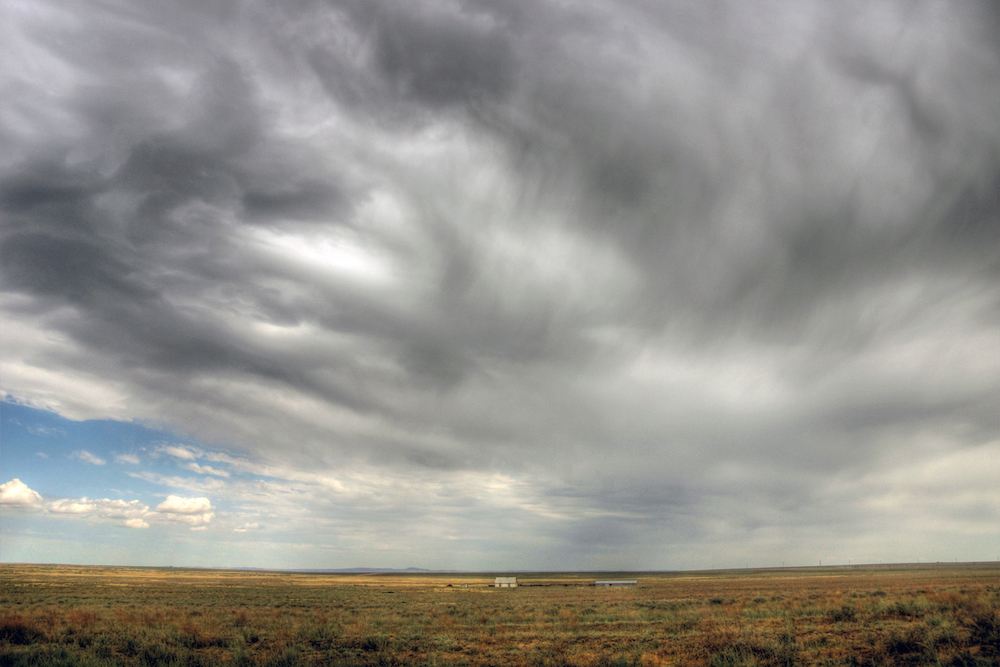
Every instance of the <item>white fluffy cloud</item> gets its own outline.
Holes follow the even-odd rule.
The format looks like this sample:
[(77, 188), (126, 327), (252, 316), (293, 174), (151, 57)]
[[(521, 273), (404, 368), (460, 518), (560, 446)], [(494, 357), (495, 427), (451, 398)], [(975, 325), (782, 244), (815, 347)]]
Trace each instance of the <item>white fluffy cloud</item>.
[(193, 529), (203, 529), (214, 517), (214, 508), (209, 499), (204, 497), (189, 498), (171, 495), (155, 508), (156, 512), (170, 520), (190, 525)]
[(69, 499), (62, 499), (51, 502), (47, 507), (48, 511), (57, 514), (68, 514), (83, 515), (92, 514), (96, 509), (96, 505), (85, 497), (77, 500)]
[(183, 523), (195, 529), (205, 528), (215, 515), (215, 509), (208, 498), (202, 497), (188, 498), (171, 494), (153, 510), (147, 505), (137, 500), (128, 501), (120, 499), (61, 498), (45, 502), (41, 495), (16, 478), (0, 486), (0, 500), (5, 506), (22, 508), (57, 516), (87, 518), (118, 522), (127, 528), (149, 528), (151, 521), (167, 521)]
[(0, 485), (0, 503), (9, 507), (36, 508), (41, 506), (43, 502), (41, 495), (31, 489), (19, 479), (16, 478), (8, 482)]
[(208, 498), (203, 497), (197, 498), (187, 498), (174, 495), (169, 495), (166, 500), (161, 503), (156, 507), (156, 511), (169, 514), (192, 515), (203, 514), (212, 510), (212, 506)]

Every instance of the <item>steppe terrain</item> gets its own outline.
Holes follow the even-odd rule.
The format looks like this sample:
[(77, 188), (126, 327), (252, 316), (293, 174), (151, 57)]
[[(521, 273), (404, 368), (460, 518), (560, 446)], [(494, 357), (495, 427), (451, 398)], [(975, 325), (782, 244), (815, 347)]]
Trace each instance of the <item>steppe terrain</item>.
[[(564, 665), (593, 666), (626, 665), (1000, 665), (1000, 563), (900, 565), (656, 573), (517, 573), (520, 582), (533, 585), (510, 589), (490, 588), (494, 574), (341, 574), (185, 569), (0, 564), (0, 665), (232, 665), (263, 666), (282, 665)], [(638, 586), (607, 589), (587, 585), (604, 578), (638, 578)]]

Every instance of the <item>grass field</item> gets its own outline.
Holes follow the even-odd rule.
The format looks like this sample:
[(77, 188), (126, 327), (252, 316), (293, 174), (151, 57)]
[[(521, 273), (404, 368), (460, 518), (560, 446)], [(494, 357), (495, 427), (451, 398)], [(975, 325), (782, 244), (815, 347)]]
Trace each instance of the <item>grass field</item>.
[[(471, 665), (645, 665), (1000, 665), (1000, 564), (987, 563), (660, 573), (518, 574), (520, 582), (546, 585), (508, 589), (490, 588), (493, 574), (418, 575), (340, 575), (275, 572), (19, 565), (0, 565), (0, 665)], [(582, 585), (600, 578), (637, 578), (638, 586), (612, 589)]]

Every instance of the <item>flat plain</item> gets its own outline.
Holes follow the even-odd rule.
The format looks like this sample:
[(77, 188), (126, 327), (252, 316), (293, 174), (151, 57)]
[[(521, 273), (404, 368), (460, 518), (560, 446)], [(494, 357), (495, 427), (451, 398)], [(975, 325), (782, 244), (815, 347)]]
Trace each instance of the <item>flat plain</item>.
[[(256, 571), (0, 564), (0, 665), (73, 665), (104, 666), (441, 665), (709, 666), (738, 665), (1000, 665), (1000, 564), (996, 563), (930, 564), (653, 573), (515, 573), (523, 586), (512, 590), (489, 587), (495, 574), (337, 574)], [(590, 585), (597, 579), (638, 579), (634, 587), (601, 588)]]

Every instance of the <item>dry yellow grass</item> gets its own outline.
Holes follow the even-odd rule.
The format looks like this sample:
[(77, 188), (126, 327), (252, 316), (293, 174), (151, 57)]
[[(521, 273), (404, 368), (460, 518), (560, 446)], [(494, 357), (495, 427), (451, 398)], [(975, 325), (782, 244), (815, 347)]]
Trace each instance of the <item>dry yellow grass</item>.
[(194, 665), (578, 665), (582, 667), (612, 665), (1000, 665), (1000, 565), (939, 565), (684, 573), (639, 573), (637, 587), (607, 589), (583, 585), (595, 579), (626, 576), (620, 573), (519, 575), (520, 581), (537, 585), (512, 589), (491, 589), (492, 575), (371, 574), (359, 575), (207, 570), (0, 565), (0, 665), (42, 664), (121, 665), (177, 664)]

